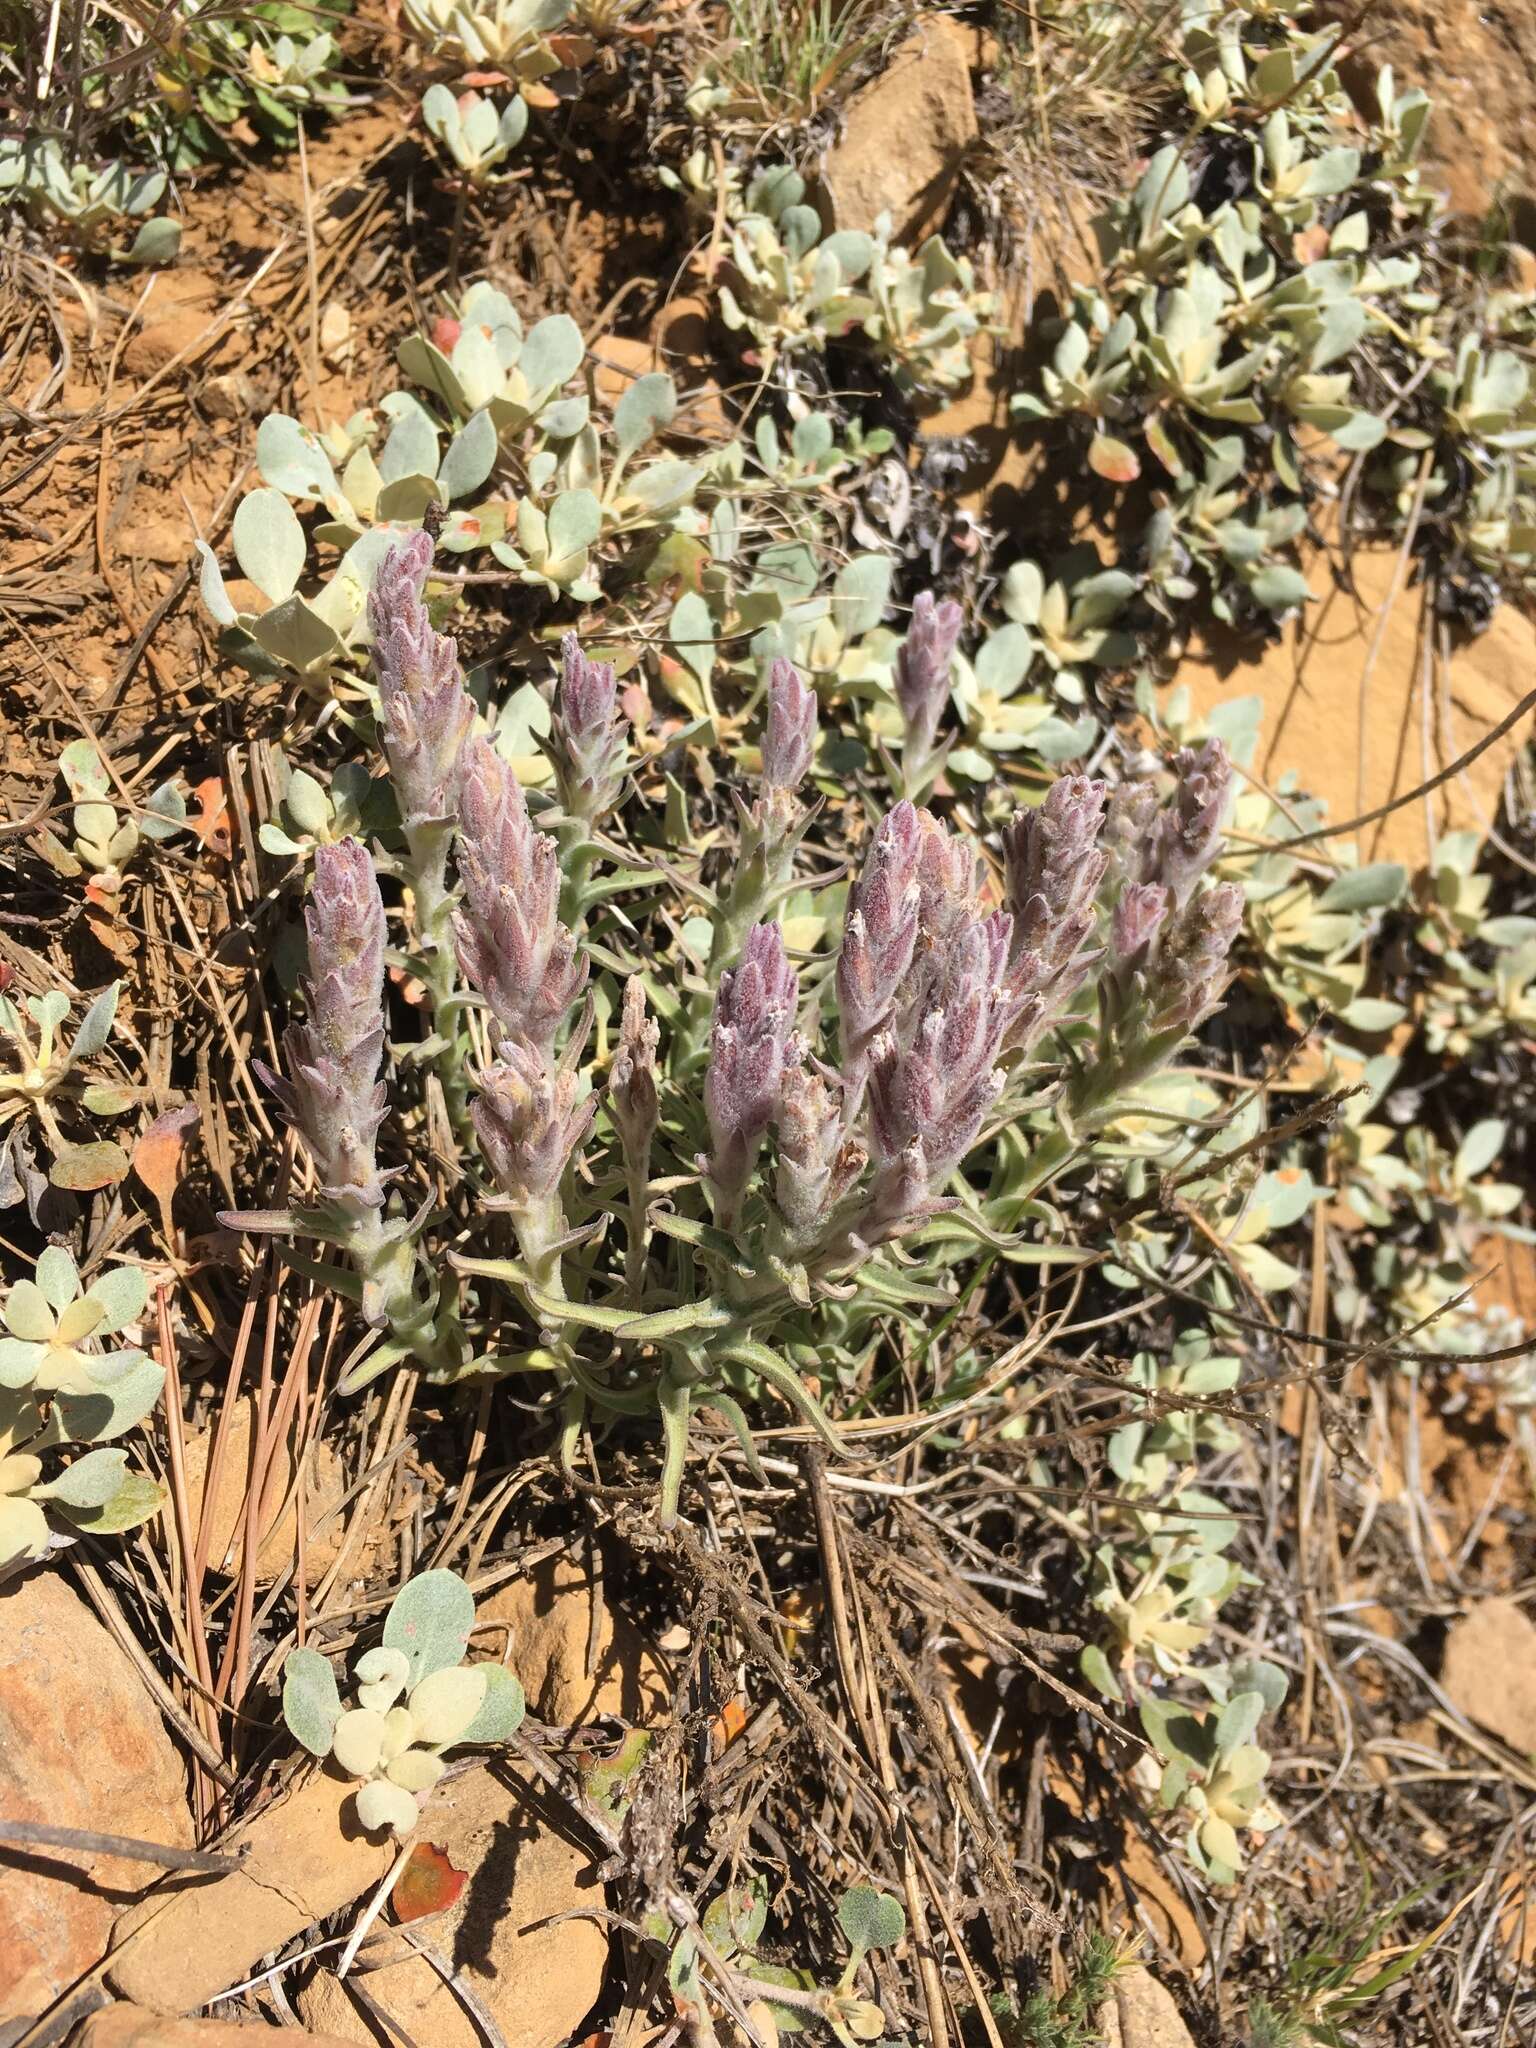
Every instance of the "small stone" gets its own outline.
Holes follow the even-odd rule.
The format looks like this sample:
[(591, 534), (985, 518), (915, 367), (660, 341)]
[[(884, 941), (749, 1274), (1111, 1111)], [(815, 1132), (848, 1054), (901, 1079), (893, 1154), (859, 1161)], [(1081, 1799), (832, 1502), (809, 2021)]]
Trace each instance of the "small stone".
[[(128, 1835), (174, 1848), (192, 1846), (192, 1831), (183, 1766), (137, 1669), (57, 1568), (43, 1567), (0, 1588), (0, 1810), (7, 1818)], [(0, 2023), (40, 2013), (102, 1956), (116, 1912), (163, 1876), (153, 1865), (49, 1847), (0, 1861)]]
[[(117, 2001), (92, 2015), (76, 2033), (71, 2048), (269, 2048), (265, 2038), (271, 2030), (259, 2023), (244, 2024), (203, 2018), (171, 2019), (131, 2004)], [(332, 2037), (290, 2029), (284, 2048), (344, 2048), (344, 2044)], [(263, 2034), (263, 2044), (255, 2043), (256, 2032)]]
[(230, 421), (244, 421), (254, 417), (261, 408), (262, 400), (250, 376), (243, 369), (211, 376), (202, 383), (197, 392), (198, 401), (210, 417)]
[(1193, 2040), (1169, 1991), (1143, 1968), (1137, 1965), (1116, 1974), (1111, 1994), (1095, 2017), (1106, 2048), (1194, 2048)]
[[(490, 2014), (507, 2048), (552, 2048), (574, 2036), (601, 1992), (610, 1942), (602, 1919), (584, 1916), (584, 1908), (601, 1913), (606, 1898), (588, 1853), (550, 1825), (541, 1783), (494, 1762), (438, 1788), (424, 1814), (417, 1840), (430, 1843), (469, 1879), (449, 1911), (412, 1925), (411, 1932), (459, 1973)], [(396, 1930), (385, 1927), (363, 1945), (357, 1965), (369, 1997), (418, 2048), (484, 2048), (481, 2032), (470, 2012), (439, 1971)], [(298, 2002), (306, 2025), (369, 2048), (397, 2048), (392, 2036), (331, 1972), (321, 1970), (308, 1983)]]
[(1443, 1689), (1462, 1713), (1524, 1757), (1536, 1755), (1536, 1625), (1512, 1599), (1490, 1598), (1480, 1602), (1450, 1628), (1446, 1641), (1442, 1679)]
[(593, 1607), (600, 1594), (589, 1571), (568, 1557), (547, 1558), (527, 1576), (496, 1591), (479, 1609), (480, 1622), (501, 1622), (510, 1626), (510, 1667), (521, 1679), (531, 1712), (553, 1725), (569, 1726), (601, 1716), (614, 1715), (632, 1723), (653, 1720), (666, 1711), (671, 1696), (664, 1668), (633, 1626), (603, 1598), (593, 1644)]
[(838, 228), (871, 231), (880, 213), (890, 212), (895, 237), (903, 239), (931, 231), (943, 219), (963, 151), (979, 134), (969, 74), (973, 38), (949, 15), (926, 15), (914, 33), (896, 51), (887, 70), (855, 95), (848, 105), (843, 135), (826, 160), (824, 178)]

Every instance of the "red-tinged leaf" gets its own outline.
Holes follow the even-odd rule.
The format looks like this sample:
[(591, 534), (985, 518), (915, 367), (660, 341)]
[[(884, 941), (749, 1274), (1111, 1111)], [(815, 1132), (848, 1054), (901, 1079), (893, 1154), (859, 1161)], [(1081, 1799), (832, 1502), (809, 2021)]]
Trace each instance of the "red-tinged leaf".
[(651, 700), (642, 680), (624, 686), (620, 693), (619, 700), (622, 711), (637, 731), (643, 733), (649, 728), (652, 712)]
[(550, 51), (559, 61), (562, 68), (576, 69), (589, 62), (595, 54), (596, 46), (590, 37), (577, 33), (567, 32), (552, 34), (546, 38)]
[(160, 1113), (135, 1144), (132, 1160), (133, 1172), (154, 1197), (159, 1209), (163, 1233), (169, 1241), (173, 1233), (171, 1210), (174, 1195), (182, 1177), (184, 1147), (187, 1136), (200, 1122), (201, 1112), (196, 1104), (189, 1104)]
[(1293, 237), (1292, 247), (1295, 260), (1299, 265), (1306, 266), (1325, 257), (1329, 249), (1330, 230), (1325, 226), (1319, 223), (1296, 233)]
[(445, 354), (450, 354), (461, 335), (461, 323), (456, 319), (444, 315), (434, 321), (430, 337), (433, 345)]
[(1176, 479), (1185, 475), (1185, 467), (1176, 446), (1159, 418), (1155, 414), (1146, 421), (1144, 432), (1147, 445), (1167, 472)]
[(1088, 453), (1089, 466), (1100, 478), (1119, 483), (1135, 482), (1141, 473), (1139, 460), (1133, 450), (1125, 443), (1111, 436), (1100, 434), (1094, 438)]
[(421, 1840), (415, 1846), (391, 1893), (392, 1910), (396, 1922), (402, 1924), (446, 1912), (457, 1902), (467, 1882), (468, 1873), (457, 1869), (443, 1848)]
[(223, 859), (229, 859), (232, 849), (232, 827), (222, 779), (213, 775), (196, 785), (192, 793), (199, 808), (191, 820), (192, 828), (204, 849)]
[(68, 1147), (57, 1155), (49, 1171), (49, 1180), (54, 1186), (76, 1192), (91, 1192), (118, 1184), (128, 1171), (129, 1161), (121, 1146), (108, 1140), (87, 1145)]

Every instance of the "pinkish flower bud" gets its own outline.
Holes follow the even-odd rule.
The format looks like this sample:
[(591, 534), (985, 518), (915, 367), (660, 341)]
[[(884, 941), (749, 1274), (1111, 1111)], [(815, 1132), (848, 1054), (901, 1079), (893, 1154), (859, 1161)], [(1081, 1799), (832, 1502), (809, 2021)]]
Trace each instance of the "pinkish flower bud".
[(764, 788), (794, 793), (810, 770), (815, 751), (818, 708), (815, 692), (807, 687), (790, 661), (778, 658), (771, 665), (768, 687), (768, 717), (762, 752)]
[(1098, 844), (1109, 785), (1083, 776), (1058, 778), (1037, 809), (1017, 812), (1003, 834), (1008, 905), (1014, 917), (1014, 950), (1038, 954), (1052, 973), (1074, 958), (1093, 924), (1093, 904), (1108, 861)]
[(1176, 905), (1183, 906), (1218, 852), (1232, 792), (1232, 766), (1221, 741), (1211, 737), (1198, 750), (1181, 749), (1174, 758), (1174, 768), (1179, 778), (1173, 803), (1160, 819), (1153, 870), (1146, 878), (1161, 880), (1172, 890)]
[(932, 758), (939, 723), (950, 697), (950, 668), (963, 621), (962, 607), (950, 600), (940, 602), (928, 591), (915, 599), (909, 632), (897, 654), (892, 683), (905, 724), (909, 787)]
[(465, 897), (454, 924), (460, 964), (468, 980), (483, 993), (507, 1035), (524, 1039), (548, 1057), (562, 1024), (585, 985), (590, 965), (571, 931), (559, 921), (560, 874), (556, 841), (533, 827), (514, 771), (483, 736), (470, 742), (462, 790), (458, 856)]
[(1153, 879), (1148, 871), (1155, 853), (1160, 805), (1157, 790), (1149, 780), (1140, 778), (1115, 785), (1110, 793), (1101, 842), (1108, 857), (1110, 880), (1116, 884)]
[(1152, 947), (1168, 914), (1169, 902), (1167, 890), (1160, 884), (1130, 883), (1123, 889), (1112, 913), (1110, 931), (1110, 954), (1115, 971), (1122, 975), (1141, 971), (1146, 965)]
[(864, 1148), (844, 1125), (844, 1098), (838, 1076), (811, 1056), (802, 1039), (791, 1043), (784, 1071), (776, 1123), (778, 1163), (774, 1189), (774, 1203), (784, 1224), (789, 1248), (796, 1253), (810, 1249), (825, 1237), (837, 1204), (857, 1180), (867, 1160)]
[(851, 889), (836, 974), (842, 1066), (852, 1108), (861, 1100), (874, 1042), (890, 1027), (899, 994), (911, 970), (918, 939), (922, 894), (917, 876), (924, 838), (918, 811), (910, 802), (899, 803), (877, 829), (859, 881)]
[(290, 1026), (283, 1039), (289, 1074), (284, 1080), (260, 1069), (310, 1150), (325, 1191), (375, 1207), (383, 1198), (377, 1175), (374, 1147), (386, 1096), (376, 1078), (386, 1030), (383, 1004), (385, 917), (373, 864), (365, 848), (351, 839), (316, 849), (312, 900), (305, 917), (309, 941), (309, 975), (303, 985), (308, 1007), (307, 1021)]
[(560, 1183), (590, 1131), (598, 1103), (591, 1093), (578, 1101), (580, 1057), (586, 1035), (583, 1029), (573, 1040), (557, 1068), (526, 1042), (503, 1040), (495, 1063), (476, 1076), (480, 1090), (470, 1111), (486, 1162), (516, 1217), (537, 1219), (541, 1226), (539, 1250), (556, 1230), (552, 1211), (557, 1208)]
[(585, 658), (574, 633), (567, 633), (562, 639), (562, 672), (555, 702), (549, 746), (560, 788), (562, 805), (567, 814), (591, 825), (612, 811), (622, 791), (628, 756), (626, 723), (620, 711), (614, 667)]
[(1160, 1031), (1179, 1026), (1191, 1030), (1217, 1006), (1225, 979), (1228, 955), (1242, 924), (1244, 897), (1240, 886), (1222, 883), (1199, 894), (1174, 913), (1167, 923), (1149, 978), (1148, 1008), (1155, 1028)]
[(976, 1015), (934, 1012), (923, 1020), (916, 1044), (905, 1052), (889, 1039), (881, 1041), (870, 1083), (870, 1123), (874, 1156), (881, 1171), (900, 1160), (914, 1143), (921, 1145), (930, 1175), (930, 1188), (936, 1191), (975, 1142), (985, 1115), (1002, 1091), (1003, 1072), (974, 1057), (986, 1041), (983, 1019)]
[(786, 1057), (798, 1000), (798, 978), (785, 957), (781, 929), (775, 924), (758, 924), (749, 932), (738, 968), (721, 976), (712, 1023), (704, 1099), (713, 1147), (706, 1168), (716, 1197), (717, 1221), (727, 1224), (736, 1219), (763, 1133), (777, 1112)]
[(644, 983), (637, 974), (630, 977), (625, 986), (620, 1034), (611, 1067), (607, 1101), (609, 1113), (619, 1133), (627, 1160), (642, 1172), (648, 1161), (651, 1144), (659, 1119), (658, 1066), (659, 1028), (647, 1015)]
[(433, 561), (433, 541), (420, 531), (383, 556), (367, 603), (381, 710), (381, 738), (407, 834), (451, 822), (457, 813), (465, 747), (474, 723), (475, 708), (461, 682), (456, 642), (434, 631), (421, 595)]

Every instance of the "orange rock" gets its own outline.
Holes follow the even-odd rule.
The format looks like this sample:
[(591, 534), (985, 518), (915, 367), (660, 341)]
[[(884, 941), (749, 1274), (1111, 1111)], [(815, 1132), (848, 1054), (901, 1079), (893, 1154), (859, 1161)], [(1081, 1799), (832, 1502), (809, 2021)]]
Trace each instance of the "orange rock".
[(131, 377), (147, 377), (180, 356), (190, 363), (203, 355), (220, 312), (228, 298), (219, 282), (193, 269), (165, 271), (157, 276), (136, 326), (124, 349), (120, 367)]
[(825, 163), (824, 179), (837, 227), (869, 231), (881, 213), (889, 211), (896, 236), (903, 239), (931, 232), (947, 208), (961, 154), (979, 133), (970, 79), (972, 38), (951, 16), (929, 13), (893, 56), (886, 70), (849, 100), (842, 136)]
[(1451, 1627), (1446, 1642), (1442, 1681), (1445, 1692), (1467, 1717), (1499, 1738), (1520, 1756), (1536, 1756), (1536, 1624), (1513, 1599), (1491, 1598), (1480, 1601)]
[[(246, 1502), (252, 1475), (252, 1401), (242, 1396), (233, 1411), (220, 1463), (216, 1495), (211, 1507), (206, 1553), (209, 1566), (214, 1572), (238, 1573), (244, 1545)], [(338, 1510), (345, 1494), (345, 1476), (334, 1449), (323, 1440), (311, 1446), (306, 1463), (306, 1583), (316, 1584), (336, 1558), (344, 1527)], [(294, 1563), (298, 1517), (292, 1440), (285, 1442), (268, 1468), (257, 1560), (257, 1581), (270, 1581)], [(216, 1420), (186, 1444), (186, 1472), (193, 1533), (200, 1533), (206, 1475), (217, 1427)]]
[(592, 342), (590, 352), (595, 366), (594, 383), (598, 397), (610, 406), (616, 402), (636, 379), (658, 367), (654, 347), (648, 342), (615, 335), (606, 335)]
[[(44, 1568), (8, 1582), (0, 1592), (0, 1809), (8, 1818), (120, 1833), (174, 1847), (191, 1847), (192, 1829), (181, 1762), (138, 1672), (118, 1644), (67, 1583), (60, 1568)], [(105, 1952), (114, 1914), (160, 1876), (153, 1866), (112, 1857), (50, 1848), (26, 1856), (11, 1850), (0, 1864), (0, 2023), (43, 2011)]]
[[(1354, 594), (1334, 582), (1327, 557), (1316, 555), (1304, 566), (1316, 598), (1257, 659), (1233, 665), (1224, 652), (1192, 651), (1176, 673), (1201, 713), (1232, 695), (1258, 694), (1265, 709), (1255, 769), (1269, 783), (1291, 768), (1304, 789), (1327, 800), (1330, 819), (1341, 823), (1402, 795), (1459, 757), (1514, 708), (1536, 678), (1536, 626), (1512, 604), (1499, 607), (1488, 630), (1455, 649), (1444, 678), (1428, 663), (1430, 702), (1424, 705), (1423, 590), (1417, 586), (1394, 590), (1397, 549), (1357, 547), (1351, 558)], [(1530, 733), (1526, 721), (1429, 798), (1436, 831), (1486, 828), (1496, 818), (1504, 776)], [(1359, 833), (1360, 860), (1423, 864), (1429, 844), (1425, 799), (1417, 798)]]
[[(490, 2012), (506, 2048), (554, 2048), (574, 2035), (600, 1993), (610, 1944), (605, 1926), (583, 1910), (602, 1911), (606, 1898), (587, 1851), (548, 1823), (541, 1782), (494, 1763), (439, 1787), (424, 1815), (419, 1837), (444, 1851), (452, 1866), (469, 1874), (464, 1891), (446, 1913), (413, 1924), (410, 1932), (461, 1972), (468, 1987)], [(465, 2005), (439, 1971), (396, 1930), (384, 1927), (364, 1945), (358, 1964), (369, 1999), (419, 2048), (482, 2048), (482, 2033)], [(397, 2048), (392, 2036), (336, 1976), (322, 1970), (305, 1986), (299, 2005), (307, 2025), (366, 2048)]]
[(122, 1917), (115, 1928), (108, 1984), (120, 1997), (157, 2012), (175, 2014), (201, 2007), (247, 1976), (260, 1958), (347, 1906), (385, 1877), (398, 1850), (393, 1835), (367, 1833), (357, 1821), (353, 1804), (354, 1783), (327, 1768), (304, 1767), (228, 1846), (245, 1857), (240, 1869), (216, 1878), (172, 1879)]
[[(202, 2018), (174, 2019), (119, 2001), (93, 2014), (75, 2035), (72, 2048), (257, 2048), (254, 2033), (271, 2031), (258, 2023), (247, 2024)], [(297, 2031), (292, 2034), (290, 2048), (345, 2048), (338, 2038)]]
[(633, 1723), (655, 1718), (668, 1707), (670, 1692), (663, 1666), (632, 1625), (603, 1598), (596, 1628), (595, 1655), (589, 1665), (596, 1591), (590, 1571), (567, 1557), (545, 1559), (528, 1577), (497, 1590), (478, 1608), (478, 1621), (508, 1623), (511, 1633), (510, 1665), (523, 1685), (532, 1712), (555, 1725), (567, 1726), (602, 1715), (617, 1715)]
[(1193, 2040), (1170, 1993), (1145, 1969), (1137, 1965), (1118, 1973), (1114, 1981), (1111, 1995), (1095, 2017), (1107, 2048), (1193, 2048)]

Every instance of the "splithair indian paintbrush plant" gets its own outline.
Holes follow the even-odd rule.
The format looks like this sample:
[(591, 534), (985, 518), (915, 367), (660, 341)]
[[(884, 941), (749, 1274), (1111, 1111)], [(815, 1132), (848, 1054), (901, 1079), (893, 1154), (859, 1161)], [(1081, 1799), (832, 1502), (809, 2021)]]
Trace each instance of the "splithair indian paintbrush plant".
[[(976, 844), (906, 798), (873, 823), (833, 946), (792, 954), (778, 912), (797, 887), (818, 727), (816, 699), (789, 661), (771, 661), (757, 786), (735, 792), (741, 844), (715, 885), (688, 881), (712, 928), (708, 977), (653, 957), (638, 920), (658, 881), (623, 831), (629, 736), (613, 672), (567, 637), (546, 745), (555, 789), (537, 810), (463, 692), (454, 644), (432, 628), (423, 600), (433, 544), (419, 533), (384, 559), (370, 604), (382, 747), (400, 813), (389, 869), (407, 885), (407, 956), (431, 1008), (430, 1058), (460, 1147), (460, 1177), (444, 1201), (406, 1201), (377, 1149), (402, 1069), (385, 1084), (387, 917), (372, 854), (356, 839), (315, 850), (305, 1019), (288, 1029), (284, 1075), (269, 1077), (310, 1156), (316, 1191), (290, 1210), (230, 1220), (339, 1247), (350, 1265), (303, 1268), (358, 1300), (370, 1334), (345, 1376), (352, 1389), (403, 1358), (440, 1382), (525, 1369), (547, 1375), (560, 1396), (568, 1460), (587, 1412), (658, 1415), (667, 1444), (660, 1513), (675, 1516), (693, 1410), (714, 1407), (751, 1447), (748, 1413), (771, 1390), (838, 1448), (822, 1399), (844, 1368), (879, 1345), (884, 1318), (948, 1304), (969, 1256), (1011, 1241), (1039, 1192), (1077, 1160), (1219, 1002), (1243, 901), (1238, 888), (1206, 883), (1229, 797), (1229, 769), (1219, 743), (1179, 757), (1173, 789), (1065, 776), (1004, 831), (1000, 880)], [(924, 600), (899, 663), (912, 784), (931, 775), (935, 691), (959, 622)]]

